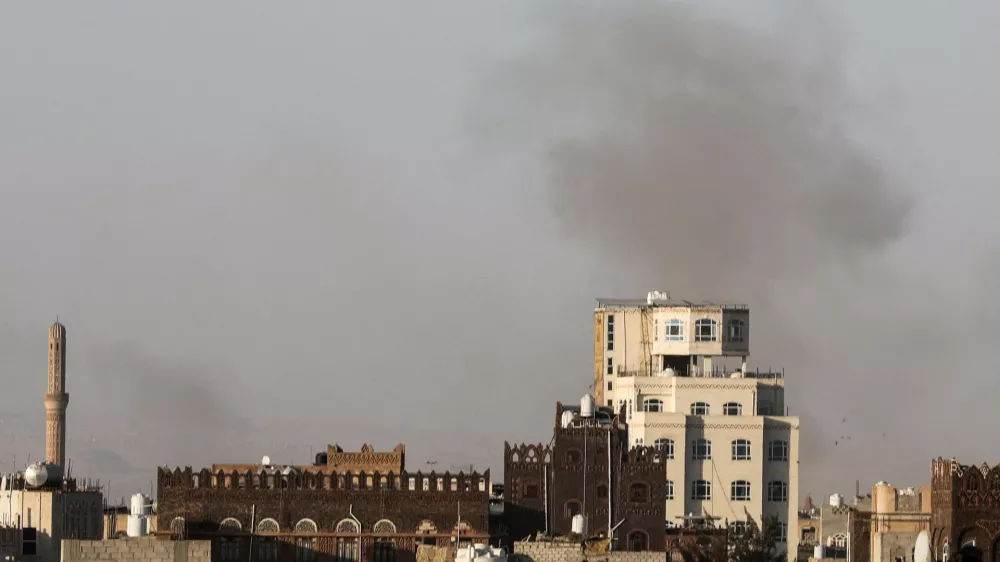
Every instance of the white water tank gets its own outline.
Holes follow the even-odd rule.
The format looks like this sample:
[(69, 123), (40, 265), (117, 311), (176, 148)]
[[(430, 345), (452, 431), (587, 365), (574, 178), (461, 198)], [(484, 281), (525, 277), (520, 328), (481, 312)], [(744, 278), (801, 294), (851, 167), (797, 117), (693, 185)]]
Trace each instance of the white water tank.
[(843, 504), (843, 496), (839, 494), (832, 494), (830, 497), (830, 505), (833, 507), (841, 507)]
[(580, 416), (583, 418), (592, 418), (594, 415), (594, 407), (595, 409), (594, 398), (588, 394), (581, 398), (580, 405)]
[(561, 428), (567, 428), (571, 426), (575, 417), (574, 412), (568, 410), (563, 412), (561, 419)]
[(127, 520), (127, 528), (126, 532), (128, 537), (143, 537), (148, 535), (148, 525), (149, 519), (144, 516), (130, 515)]
[(819, 544), (814, 547), (814, 558), (819, 559), (823, 559), (824, 555), (824, 549), (823, 545)]
[(676, 371), (672, 368), (668, 367), (659, 373), (660, 378), (661, 377), (675, 377), (676, 375)]
[(62, 478), (62, 470), (60, 466), (54, 464), (44, 463), (36, 463), (27, 467), (24, 474), (25, 481), (28, 487), (35, 488), (46, 486), (54, 486), (60, 483)]
[(151, 505), (149, 500), (145, 494), (137, 493), (130, 498), (130, 514), (134, 516), (148, 516), (151, 512)]
[(581, 514), (576, 514), (578, 515), (574, 515), (571, 521), (571, 532), (575, 534), (581, 535), (585, 535), (587, 530), (587, 520), (585, 516)]

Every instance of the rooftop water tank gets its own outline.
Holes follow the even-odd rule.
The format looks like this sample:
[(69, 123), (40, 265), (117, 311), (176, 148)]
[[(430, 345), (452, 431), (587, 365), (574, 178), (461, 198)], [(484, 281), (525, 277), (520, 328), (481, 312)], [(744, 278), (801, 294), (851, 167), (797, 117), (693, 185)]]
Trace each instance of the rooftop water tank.
[(129, 515), (127, 521), (127, 526), (126, 533), (128, 537), (143, 537), (148, 535), (149, 527), (149, 519), (143, 516)]
[(581, 514), (576, 514), (578, 515), (574, 515), (571, 521), (571, 532), (575, 534), (581, 535), (585, 535), (587, 530), (587, 520), (585, 516)]
[(832, 494), (830, 497), (830, 505), (833, 507), (839, 507), (843, 505), (843, 496), (839, 494)]
[(27, 467), (24, 474), (25, 480), (28, 487), (35, 488), (58, 485), (62, 479), (62, 470), (60, 466), (54, 464), (44, 463), (36, 463)]
[(822, 544), (817, 544), (819, 545), (814, 546), (814, 558), (819, 559), (823, 559), (824, 552), (824, 548)]
[(130, 497), (130, 514), (136, 516), (145, 516), (151, 514), (151, 505), (149, 499), (145, 494), (137, 493)]
[(566, 410), (562, 413), (561, 420), (561, 428), (567, 428), (571, 426), (575, 417), (574, 412)]
[(588, 394), (581, 398), (580, 405), (580, 416), (583, 418), (592, 418), (594, 414), (594, 407), (595, 409), (594, 398)]

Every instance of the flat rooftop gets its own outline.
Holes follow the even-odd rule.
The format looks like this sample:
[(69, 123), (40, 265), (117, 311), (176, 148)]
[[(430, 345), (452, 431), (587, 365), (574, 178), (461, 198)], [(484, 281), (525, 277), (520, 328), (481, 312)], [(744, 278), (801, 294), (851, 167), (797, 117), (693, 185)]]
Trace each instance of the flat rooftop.
[(643, 298), (597, 298), (598, 309), (609, 308), (718, 308), (726, 310), (749, 310), (749, 305), (735, 302), (705, 300), (701, 301), (693, 301), (680, 299), (658, 300), (651, 301)]

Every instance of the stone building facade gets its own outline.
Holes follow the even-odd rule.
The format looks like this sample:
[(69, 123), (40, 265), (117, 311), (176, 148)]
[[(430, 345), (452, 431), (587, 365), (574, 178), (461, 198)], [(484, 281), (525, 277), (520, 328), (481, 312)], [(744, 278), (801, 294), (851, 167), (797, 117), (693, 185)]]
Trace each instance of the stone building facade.
[(980, 466), (959, 464), (955, 459), (947, 460), (939, 458), (932, 461), (931, 502), (931, 548), (935, 559), (942, 560), (946, 554), (950, 560), (957, 559), (956, 555), (961, 555), (962, 561), (991, 560), (1000, 560), (1000, 465), (991, 467), (985, 463)]
[(251, 560), (259, 562), (316, 562), (323, 561), (354, 562), (407, 562), (415, 560), (416, 548), (422, 544), (446, 546), (456, 541), (489, 542), (489, 470), (484, 473), (345, 473), (305, 470), (292, 466), (260, 466), (243, 472), (159, 468), (157, 481), (158, 533), (178, 538), (212, 541), (212, 560), (223, 561)]
[(607, 535), (608, 530), (621, 522), (614, 534), (617, 550), (642, 551), (651, 550), (662, 551), (665, 547), (664, 536), (666, 467), (659, 450), (651, 447), (629, 447), (626, 429), (611, 409), (594, 407), (594, 415), (586, 419), (578, 408), (557, 403), (553, 438), (550, 445), (513, 445), (505, 442), (505, 499), (504, 514), (509, 540), (519, 540), (540, 532), (561, 535), (570, 535), (573, 515), (583, 514), (587, 521), (587, 535)]

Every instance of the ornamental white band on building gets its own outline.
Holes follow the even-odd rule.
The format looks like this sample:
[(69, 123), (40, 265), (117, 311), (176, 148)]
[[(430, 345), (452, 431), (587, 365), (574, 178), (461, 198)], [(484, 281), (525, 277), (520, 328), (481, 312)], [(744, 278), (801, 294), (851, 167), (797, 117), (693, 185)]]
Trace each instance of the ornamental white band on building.
[(787, 531), (797, 521), (799, 418), (789, 415), (784, 399), (784, 373), (748, 371), (750, 327), (748, 305), (674, 300), (665, 292), (650, 292), (646, 299), (599, 299), (595, 315), (594, 389), (598, 403), (615, 409), (626, 408), (630, 443), (663, 447), (667, 457), (666, 524), (679, 524), (684, 516), (707, 517), (736, 526), (746, 522), (747, 513), (756, 518), (776, 516), (781, 523), (781, 537), (791, 560), (797, 553), (797, 533)]

